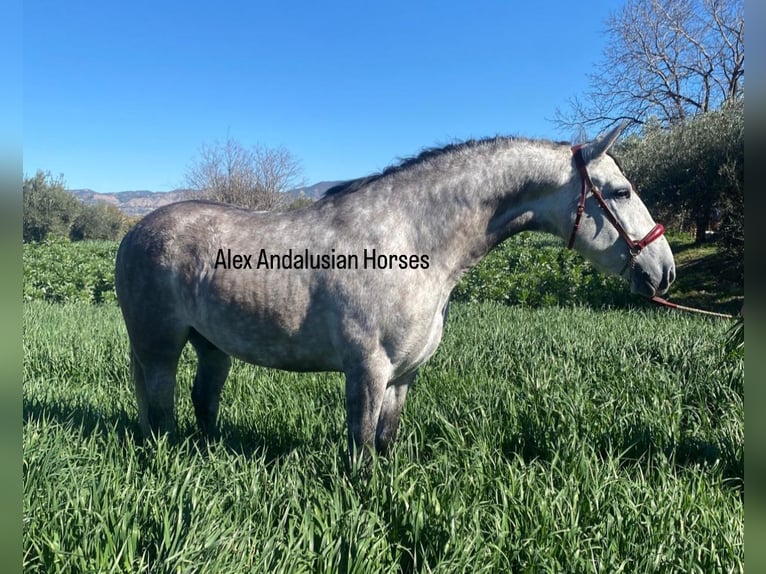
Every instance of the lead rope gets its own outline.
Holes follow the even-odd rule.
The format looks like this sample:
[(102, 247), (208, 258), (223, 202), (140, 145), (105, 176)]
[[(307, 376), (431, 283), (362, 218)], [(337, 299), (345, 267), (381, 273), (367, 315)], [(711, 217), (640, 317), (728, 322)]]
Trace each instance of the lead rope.
[(711, 316), (728, 319), (738, 319), (736, 315), (721, 313), (699, 309), (697, 308), (686, 306), (671, 302), (658, 296), (654, 296), (649, 299), (657, 304), (668, 308), (681, 310)]

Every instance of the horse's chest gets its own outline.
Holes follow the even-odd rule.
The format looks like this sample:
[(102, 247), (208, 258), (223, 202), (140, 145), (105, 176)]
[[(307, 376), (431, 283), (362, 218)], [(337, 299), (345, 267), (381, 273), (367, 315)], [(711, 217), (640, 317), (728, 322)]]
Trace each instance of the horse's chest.
[(401, 332), (398, 349), (391, 349), (390, 355), (394, 357), (393, 363), (397, 374), (408, 372), (423, 365), (436, 351), (441, 341), (448, 308), (448, 302), (438, 312), (419, 324), (411, 325), (409, 331), (405, 329)]

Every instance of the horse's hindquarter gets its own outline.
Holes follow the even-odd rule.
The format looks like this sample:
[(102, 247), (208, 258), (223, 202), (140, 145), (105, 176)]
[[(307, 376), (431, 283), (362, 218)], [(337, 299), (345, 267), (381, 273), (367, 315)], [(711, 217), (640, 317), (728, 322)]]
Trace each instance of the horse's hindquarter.
[[(333, 322), (334, 310), (321, 299), (323, 277), (306, 269), (284, 269), (262, 264), (273, 256), (281, 260), (281, 256), (297, 249), (303, 240), (289, 238), (300, 238), (300, 230), (278, 214), (248, 214), (247, 220), (242, 220), (240, 211), (229, 213), (224, 207), (214, 232), (208, 235), (203, 231), (187, 239), (195, 242), (193, 262), (181, 255), (177, 260), (186, 262), (187, 268), (174, 276), (184, 315), (190, 326), (226, 353), (254, 364), (291, 370), (340, 370), (341, 366), (328, 328)], [(205, 247), (200, 249), (203, 237), (208, 237)], [(178, 245), (181, 250), (188, 250), (184, 245)]]

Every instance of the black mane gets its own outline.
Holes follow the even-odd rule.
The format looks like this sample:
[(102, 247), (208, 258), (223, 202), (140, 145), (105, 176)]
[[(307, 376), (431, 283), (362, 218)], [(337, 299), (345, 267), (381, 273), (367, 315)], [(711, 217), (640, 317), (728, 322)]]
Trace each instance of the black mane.
[(365, 187), (369, 184), (391, 175), (396, 174), (433, 159), (451, 153), (506, 141), (532, 141), (522, 138), (503, 136), (497, 136), (481, 139), (475, 139), (449, 144), (445, 146), (426, 149), (415, 156), (403, 159), (397, 164), (388, 167), (380, 173), (343, 182), (330, 188), (324, 193), (323, 197), (331, 197), (349, 194)]
[(372, 181), (380, 178), (383, 174), (381, 174), (353, 179), (334, 185), (325, 191), (322, 197), (338, 196), (356, 191)]

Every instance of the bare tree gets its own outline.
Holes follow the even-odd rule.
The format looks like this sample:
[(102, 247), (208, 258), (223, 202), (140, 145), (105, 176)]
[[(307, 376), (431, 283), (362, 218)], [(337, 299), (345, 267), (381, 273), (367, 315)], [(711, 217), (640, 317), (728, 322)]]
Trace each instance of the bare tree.
[(188, 168), (186, 175), (186, 185), (193, 190), (194, 196), (259, 210), (274, 210), (282, 208), (286, 204), (284, 192), (299, 185), (302, 169), (299, 161), (284, 147), (270, 148), (258, 144), (248, 149), (235, 140), (229, 137), (225, 142), (202, 146), (198, 160)]
[(619, 12), (611, 15), (606, 23), (607, 44), (603, 60), (589, 77), (590, 88), (583, 97), (571, 100), (569, 111), (557, 110), (554, 120), (559, 126), (568, 129), (586, 126), (600, 128), (625, 119), (641, 125), (653, 117), (665, 126), (677, 124), (692, 115), (716, 109), (725, 101), (741, 95), (744, 89), (744, 0), (627, 0)]

